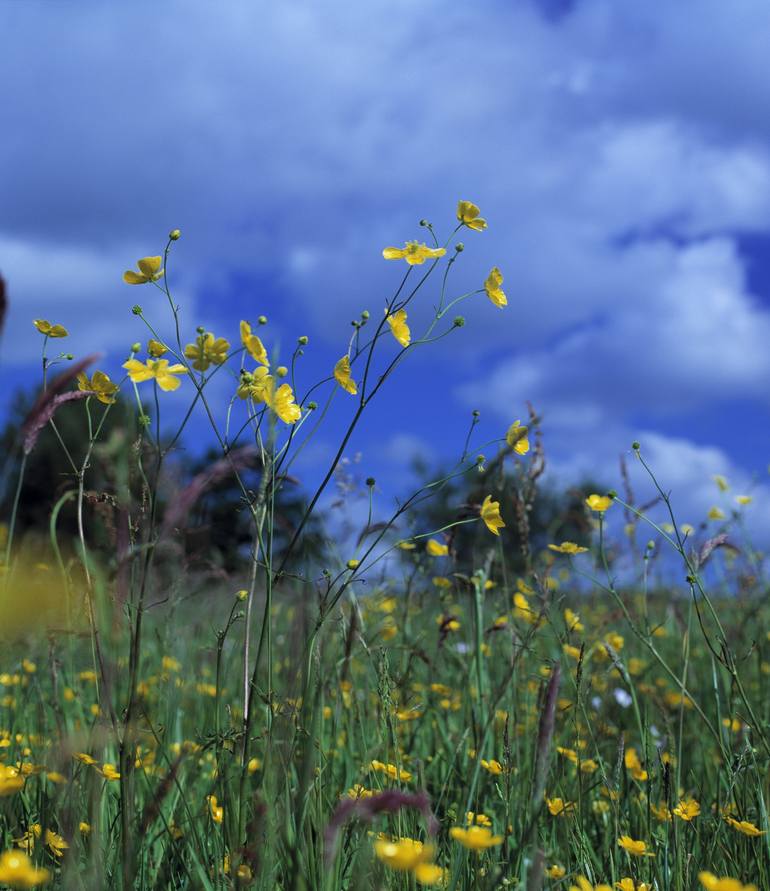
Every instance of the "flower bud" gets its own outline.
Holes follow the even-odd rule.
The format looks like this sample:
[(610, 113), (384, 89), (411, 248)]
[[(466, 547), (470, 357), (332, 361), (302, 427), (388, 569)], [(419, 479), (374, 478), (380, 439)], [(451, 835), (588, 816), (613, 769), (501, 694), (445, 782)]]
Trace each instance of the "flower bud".
[(181, 236), (181, 231), (178, 229), (174, 229), (170, 231), (169, 236), (168, 236), (170, 240), (174, 241), (178, 240)]
[(311, 401), (306, 406), (308, 410), (314, 410), (318, 408), (317, 402), (313, 401)]
[(275, 373), (277, 377), (281, 378), (285, 377), (288, 373), (288, 368), (284, 366), (280, 366), (276, 368)]
[(632, 449), (635, 451), (639, 451), (640, 447), (640, 443), (638, 441), (634, 441), (633, 443), (632, 441)]
[(70, 353), (66, 353), (68, 354), (64, 354), (64, 358), (68, 360), (72, 360), (74, 357), (74, 355)]
[(612, 489), (609, 489), (606, 496), (614, 500), (617, 498), (617, 494), (616, 490)]
[(143, 413), (138, 416), (138, 422), (141, 426), (145, 427), (149, 427), (151, 420), (149, 416)]
[(267, 324), (268, 320), (266, 316), (262, 315), (260, 315), (257, 320), (258, 324), (263, 326)]
[(421, 219), (418, 224), (422, 227), (427, 227), (431, 224), (425, 219)]
[(348, 560), (346, 565), (349, 570), (353, 570), (357, 569), (361, 562), (355, 559)]
[(245, 601), (248, 596), (248, 590), (243, 589), (236, 592), (236, 598), (240, 601)]
[(298, 343), (300, 346), (304, 346), (308, 344), (309, 340), (310, 339), (306, 336), (300, 336), (298, 339)]
[(480, 411), (475, 409), (474, 409), (472, 413), (473, 418), (478, 418), (480, 415)]
[(370, 488), (374, 487), (375, 483), (375, 478), (373, 477), (368, 477), (365, 482), (366, 486)]
[(464, 245), (461, 241), (455, 245), (455, 250), (457, 253), (461, 253), (464, 249)]
[(364, 310), (361, 314), (361, 318), (364, 320), (368, 320), (370, 318), (370, 314), (368, 310)]
[(458, 316), (453, 319), (453, 327), (463, 327), (465, 324), (465, 318), (462, 316)]
[(137, 304), (132, 307), (132, 313), (137, 316), (142, 315), (143, 309), (142, 311), (142, 307)]
[(135, 342), (131, 347), (131, 351), (132, 353), (136, 353), (140, 352), (141, 348), (141, 343), (137, 342)]

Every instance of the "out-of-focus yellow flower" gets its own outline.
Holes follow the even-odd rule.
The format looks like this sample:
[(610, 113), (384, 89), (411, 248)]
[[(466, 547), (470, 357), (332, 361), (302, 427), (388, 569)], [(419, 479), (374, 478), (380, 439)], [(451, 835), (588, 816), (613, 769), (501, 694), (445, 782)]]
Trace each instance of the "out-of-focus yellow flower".
[(729, 489), (729, 485), (726, 477), (720, 474), (713, 475), (713, 479), (717, 486), (720, 492), (724, 492)]
[(725, 877), (718, 877), (714, 874), (708, 871), (702, 871), (698, 873), (698, 878), (705, 891), (757, 891), (755, 884), (748, 884), (744, 885), (741, 881), (735, 878)]
[(755, 837), (763, 835), (767, 832), (765, 831), (759, 830), (754, 824), (748, 821), (739, 821), (730, 816), (725, 817), (727, 823), (739, 832), (749, 837)]
[(5, 765), (0, 762), (0, 797), (6, 797), (14, 794), (20, 791), (23, 787), (25, 782), (24, 778), (15, 767)]
[(163, 276), (164, 271), (161, 267), (162, 259), (161, 255), (139, 259), (137, 262), (137, 266), (140, 271), (128, 270), (123, 274), (123, 279), (126, 284), (136, 285), (156, 281)]
[(112, 404), (116, 402), (115, 395), (119, 391), (119, 386), (112, 381), (106, 373), (96, 370), (90, 379), (84, 372), (77, 375), (78, 390), (85, 392), (92, 392), (98, 400), (104, 404)]
[(613, 503), (613, 499), (608, 496), (603, 496), (596, 494), (590, 494), (585, 500), (585, 504), (593, 511), (601, 513), (605, 512)]
[(484, 283), (484, 288), (488, 297), (493, 304), (499, 308), (505, 307), (508, 303), (506, 295), (502, 289), (503, 275), (498, 267), (493, 267)]
[(196, 341), (185, 346), (184, 352), (185, 358), (190, 359), (193, 368), (202, 372), (207, 370), (212, 365), (222, 365), (226, 360), (228, 351), (231, 343), (222, 337), (216, 338), (212, 332), (205, 332), (197, 337)]
[(752, 503), (753, 499), (753, 496), (747, 495), (737, 495), (735, 498), (736, 503), (740, 505), (745, 506)]
[(467, 848), (478, 852), (503, 843), (503, 837), (498, 835), (494, 835), (488, 827), (482, 826), (474, 825), (466, 828), (454, 826), (450, 830), (450, 836), (462, 845)]
[(646, 843), (642, 840), (635, 840), (627, 835), (623, 835), (618, 840), (618, 845), (630, 854), (637, 856), (655, 856), (653, 853), (648, 851)]
[(480, 209), (476, 205), (469, 201), (462, 200), (458, 202), (457, 211), (457, 218), (460, 223), (469, 228), (476, 231), (481, 231), (487, 228), (487, 224), (486, 220), (480, 217)]
[(614, 891), (608, 884), (601, 884), (593, 885), (588, 879), (583, 876), (578, 876), (576, 879), (578, 886), (572, 885), (570, 887), (570, 891)]
[(59, 324), (53, 324), (44, 319), (36, 319), (32, 322), (39, 332), (50, 338), (63, 338), (69, 335), (66, 328)]
[(104, 776), (104, 778), (110, 781), (116, 781), (120, 779), (120, 773), (114, 765), (110, 763), (104, 763), (100, 769), (100, 773)]
[(48, 882), (50, 878), (50, 873), (47, 869), (35, 867), (27, 855), (22, 850), (7, 850), (0, 855), (0, 883), (5, 884), (13, 888), (31, 888)]
[(344, 390), (352, 395), (357, 395), (357, 386), (355, 382), (351, 377), (351, 368), (349, 356), (346, 355), (337, 361), (334, 367), (334, 379)]
[(651, 802), (650, 805), (650, 810), (657, 819), (663, 822), (671, 822), (672, 818), (672, 810), (664, 803), (657, 805)]
[(562, 866), (558, 864), (553, 864), (545, 870), (547, 876), (552, 879), (558, 879), (563, 878), (566, 874), (566, 869)]
[(396, 341), (405, 348), (411, 343), (411, 332), (406, 322), (407, 318), (407, 314), (404, 309), (400, 309), (396, 313), (388, 315), (386, 320)]
[(413, 871), (419, 865), (431, 860), (434, 850), (432, 846), (423, 844), (423, 842), (409, 838), (389, 839), (385, 837), (378, 837), (374, 843), (375, 853), (379, 860), (393, 870), (402, 871)]
[(554, 798), (546, 798), (545, 800), (548, 811), (553, 816), (565, 816), (574, 812), (576, 803), (567, 801), (566, 803), (561, 797), (556, 797)]
[(449, 870), (441, 867), (434, 863), (423, 862), (416, 865), (413, 870), (413, 874), (419, 885), (427, 886), (438, 885), (445, 887), (448, 885), (449, 875)]
[(266, 350), (262, 342), (258, 336), (252, 333), (251, 325), (246, 321), (242, 320), (240, 323), (240, 330), (241, 340), (243, 345), (251, 357), (264, 366), (268, 366), (269, 362)]
[(385, 774), (391, 778), (403, 781), (410, 781), (413, 775), (408, 771), (402, 768), (400, 769), (395, 765), (388, 763), (384, 763), (373, 759), (370, 763), (370, 769)]
[(571, 631), (581, 632), (585, 630), (583, 624), (581, 623), (579, 615), (569, 608), (565, 608), (564, 613), (564, 620), (568, 630)]
[(621, 891), (650, 891), (651, 887), (648, 883), (643, 882), (635, 883), (633, 879), (629, 877), (626, 877), (615, 883), (615, 887)]
[(516, 420), (508, 429), (506, 436), (506, 442), (517, 454), (522, 455), (526, 454), (530, 450), (530, 445), (528, 437), (528, 427), (521, 425), (520, 420)]
[(163, 391), (174, 391), (179, 387), (181, 382), (176, 375), (187, 374), (187, 369), (181, 364), (169, 365), (169, 361), (164, 359), (155, 360), (150, 359), (143, 363), (136, 359), (130, 359), (121, 366), (128, 371), (130, 379), (134, 382), (142, 382), (154, 379)]
[(552, 544), (547, 545), (549, 549), (555, 552), (568, 555), (575, 555), (587, 552), (588, 548), (580, 546), (573, 542), (569, 541), (563, 541), (560, 545)]
[(499, 502), (492, 501), (491, 495), (487, 495), (482, 504), (480, 511), (480, 516), (491, 533), (499, 536), (499, 529), (506, 525), (502, 519), (500, 512), (500, 506)]
[(485, 759), (481, 759), (480, 763), (483, 768), (493, 775), (498, 776), (504, 774), (504, 769), (500, 762), (494, 759), (487, 760)]
[(207, 798), (207, 802), (209, 807), (209, 812), (212, 819), (216, 824), (221, 824), (223, 820), (223, 806), (218, 805), (217, 797), (213, 795), (209, 795)]
[(444, 256), (446, 252), (445, 248), (428, 248), (426, 244), (415, 241), (409, 241), (405, 243), (404, 248), (386, 247), (382, 252), (383, 257), (388, 260), (399, 259), (403, 259), (410, 265), (420, 265), (429, 259), (436, 259)]
[(713, 520), (716, 521), (725, 519), (725, 515), (723, 511), (717, 506), (712, 506), (708, 512), (707, 516), (709, 520)]
[(699, 815), (701, 811), (700, 805), (697, 800), (688, 797), (679, 801), (676, 807), (673, 808), (673, 814), (684, 821), (689, 822)]
[(435, 539), (429, 539), (426, 546), (427, 553), (432, 556), (444, 556), (448, 554), (449, 550), (447, 545), (442, 543)]

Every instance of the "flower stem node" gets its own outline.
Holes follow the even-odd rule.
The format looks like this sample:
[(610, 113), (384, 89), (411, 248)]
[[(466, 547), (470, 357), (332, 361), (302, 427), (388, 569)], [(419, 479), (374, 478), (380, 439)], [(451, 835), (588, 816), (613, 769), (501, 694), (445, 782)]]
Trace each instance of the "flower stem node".
[(168, 236), (171, 241), (177, 241), (181, 236), (181, 232), (178, 228), (170, 231)]

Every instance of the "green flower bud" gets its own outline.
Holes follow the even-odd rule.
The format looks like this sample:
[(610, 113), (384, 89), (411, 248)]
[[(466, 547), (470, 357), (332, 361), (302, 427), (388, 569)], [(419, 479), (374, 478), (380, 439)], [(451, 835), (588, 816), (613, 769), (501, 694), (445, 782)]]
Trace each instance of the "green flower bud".
[(364, 320), (368, 320), (370, 318), (370, 314), (368, 310), (364, 310), (361, 314), (361, 318)]
[(268, 320), (266, 316), (262, 315), (260, 315), (257, 320), (258, 324), (263, 326), (267, 324)]
[(277, 377), (281, 378), (285, 377), (288, 373), (288, 368), (284, 366), (280, 366), (276, 368), (275, 373)]
[(181, 236), (181, 231), (178, 229), (174, 229), (170, 231), (169, 236), (168, 236), (170, 240), (174, 241), (178, 240)]
[(458, 316), (453, 319), (453, 327), (464, 327), (466, 319), (462, 316)]
[(458, 253), (464, 251), (464, 245), (461, 241), (455, 245), (455, 251)]
[(640, 447), (640, 443), (638, 441), (634, 441), (633, 443), (632, 441), (632, 449), (636, 451), (639, 451)]
[(376, 482), (374, 477), (368, 477), (365, 482), (366, 486), (370, 488), (374, 487), (375, 483)]
[(143, 309), (142, 311), (142, 307), (137, 304), (133, 306), (131, 310), (133, 314), (138, 316), (142, 315)]
[(308, 344), (309, 340), (310, 339), (306, 336), (300, 336), (298, 339), (298, 344), (302, 346), (304, 346)]
[(308, 410), (314, 410), (318, 408), (317, 402), (313, 401), (311, 401), (306, 406)]
[(130, 349), (131, 353), (136, 353), (140, 352), (141, 348), (141, 343), (137, 342), (133, 343)]

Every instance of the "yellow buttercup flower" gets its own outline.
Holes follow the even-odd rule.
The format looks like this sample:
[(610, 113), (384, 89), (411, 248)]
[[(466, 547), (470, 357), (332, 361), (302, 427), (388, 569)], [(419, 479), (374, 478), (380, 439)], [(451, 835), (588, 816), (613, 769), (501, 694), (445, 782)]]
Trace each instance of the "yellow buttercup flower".
[(100, 773), (108, 780), (113, 781), (119, 780), (121, 775), (120, 773), (114, 765), (110, 763), (104, 763), (100, 769)]
[(588, 879), (583, 876), (578, 876), (577, 878), (578, 886), (572, 885), (570, 887), (570, 891), (612, 891), (611, 885), (603, 884), (593, 885)]
[(270, 374), (267, 367), (257, 367), (253, 373), (242, 371), (237, 393), (239, 398), (244, 399), (251, 398), (254, 402), (259, 403), (265, 402), (268, 394), (272, 391), (273, 385), (273, 379)]
[(524, 455), (529, 451), (530, 447), (528, 436), (528, 430), (527, 426), (522, 426), (520, 420), (516, 420), (509, 428), (506, 434), (506, 442), (517, 454)]
[(217, 797), (213, 795), (209, 795), (207, 798), (207, 802), (209, 806), (209, 812), (212, 819), (216, 824), (222, 824), (224, 811), (222, 806), (218, 805)]
[(585, 500), (585, 504), (593, 511), (601, 513), (605, 512), (613, 503), (613, 499), (608, 496), (603, 496), (596, 494), (590, 494)]
[(5, 765), (0, 762), (0, 797), (4, 797), (12, 795), (18, 792), (23, 788), (25, 781), (24, 776), (19, 774), (19, 771), (14, 767)]
[(137, 261), (137, 266), (140, 271), (127, 270), (123, 275), (123, 279), (125, 283), (135, 285), (156, 281), (163, 276), (164, 271), (161, 267), (162, 259), (161, 255), (152, 257), (146, 257)]
[(258, 336), (252, 333), (251, 325), (246, 321), (240, 321), (240, 330), (241, 340), (248, 353), (258, 362), (264, 366), (268, 366), (269, 362), (266, 350), (262, 342)]
[(588, 548), (580, 546), (573, 542), (567, 541), (563, 541), (560, 545), (552, 544), (547, 545), (549, 549), (558, 553), (569, 555), (575, 555), (587, 552)]
[(698, 878), (705, 891), (757, 891), (755, 884), (748, 884), (744, 885), (740, 880), (728, 877), (719, 877), (708, 871), (702, 871), (698, 873)]
[(347, 392), (353, 395), (357, 395), (357, 387), (355, 382), (351, 377), (351, 368), (349, 356), (345, 355), (335, 363), (333, 374), (335, 381)]
[(446, 252), (445, 248), (428, 248), (426, 244), (415, 241), (407, 241), (404, 248), (388, 247), (382, 250), (382, 254), (385, 259), (404, 259), (410, 265), (421, 265), (428, 259), (436, 259), (444, 256)]
[(480, 209), (476, 205), (469, 201), (462, 200), (458, 202), (457, 211), (457, 218), (462, 224), (475, 231), (481, 231), (487, 228), (487, 224), (486, 220), (480, 217)]
[(201, 372), (205, 371), (212, 365), (222, 365), (226, 360), (230, 344), (224, 337), (215, 338), (213, 332), (207, 332), (198, 336), (195, 343), (187, 344), (184, 350), (185, 357), (191, 360), (192, 367)]
[(563, 878), (566, 874), (566, 869), (562, 866), (558, 864), (553, 864), (545, 870), (546, 875), (550, 878), (554, 879), (558, 879)]
[(497, 776), (501, 775), (505, 772), (500, 762), (494, 759), (487, 760), (482, 758), (480, 762), (482, 768), (486, 770), (491, 774)]
[(651, 887), (648, 883), (643, 882), (635, 883), (633, 879), (629, 877), (626, 877), (615, 883), (615, 887), (621, 891), (650, 891)]
[(700, 814), (701, 811), (699, 802), (692, 798), (685, 798), (680, 801), (677, 806), (673, 808), (673, 814), (685, 821), (689, 822)]
[(489, 530), (495, 535), (499, 535), (499, 529), (506, 526), (500, 514), (500, 503), (492, 501), (491, 496), (487, 495), (485, 498), (480, 510), (480, 516)]
[(766, 831), (759, 830), (754, 824), (748, 821), (738, 821), (728, 815), (725, 819), (728, 824), (741, 833), (749, 837), (757, 837), (765, 834)]
[(50, 878), (50, 873), (47, 869), (35, 867), (27, 855), (22, 850), (9, 850), (0, 855), (0, 883), (5, 884), (13, 888), (31, 888), (46, 883)]
[(564, 613), (564, 620), (568, 630), (570, 631), (581, 632), (585, 630), (584, 626), (580, 620), (579, 615), (569, 608), (565, 608)]
[(301, 407), (295, 404), (295, 398), (290, 384), (282, 384), (274, 393), (266, 392), (264, 399), (270, 407), (283, 422), (289, 424), (295, 424), (301, 417)]
[(484, 283), (484, 288), (488, 297), (493, 304), (499, 308), (505, 307), (508, 302), (505, 294), (501, 287), (503, 280), (503, 275), (498, 267), (493, 267)]
[(420, 864), (431, 859), (433, 854), (433, 846), (425, 845), (420, 841), (407, 838), (392, 840), (382, 837), (375, 840), (374, 845), (375, 852), (379, 860), (392, 869), (400, 871), (412, 871)]
[(90, 379), (84, 372), (77, 375), (78, 390), (85, 392), (92, 392), (98, 400), (104, 404), (112, 404), (116, 402), (115, 395), (119, 389), (118, 385), (113, 382), (106, 373), (99, 371), (95, 371)]
[(153, 358), (160, 358), (168, 351), (168, 347), (162, 343), (154, 339), (149, 339), (147, 346), (147, 353)]
[(576, 806), (574, 802), (565, 801), (559, 797), (551, 799), (545, 798), (547, 809), (552, 816), (565, 816), (574, 812)]
[(444, 556), (448, 554), (449, 550), (447, 545), (442, 543), (435, 539), (429, 539), (426, 546), (427, 553), (432, 556)]
[(450, 830), (450, 836), (462, 845), (467, 848), (478, 852), (503, 843), (503, 837), (498, 835), (494, 835), (488, 827), (482, 826), (474, 825), (469, 827), (452, 827)]
[(647, 851), (647, 844), (642, 840), (635, 840), (629, 836), (625, 835), (618, 839), (618, 845), (629, 853), (635, 856), (648, 856), (652, 857), (655, 855), (651, 852)]
[(407, 314), (405, 310), (402, 309), (391, 315), (388, 315), (386, 320), (396, 341), (405, 348), (411, 343), (411, 332), (406, 322)]
[(434, 863), (423, 862), (416, 865), (412, 872), (418, 884), (426, 886), (437, 885), (444, 887), (448, 885), (449, 875), (449, 870), (441, 867)]
[(373, 759), (370, 763), (370, 769), (385, 774), (394, 780), (409, 781), (412, 779), (412, 774), (408, 771), (395, 765), (388, 763), (384, 763)]
[(51, 338), (62, 338), (68, 336), (68, 332), (66, 328), (59, 324), (53, 324), (44, 319), (36, 319), (32, 322), (39, 332)]
[(181, 364), (169, 365), (169, 361), (164, 359), (154, 360), (150, 359), (143, 363), (136, 359), (130, 359), (121, 366), (128, 371), (130, 379), (134, 382), (142, 382), (154, 379), (163, 391), (172, 391), (177, 389), (181, 383), (177, 375), (188, 373), (186, 368)]

